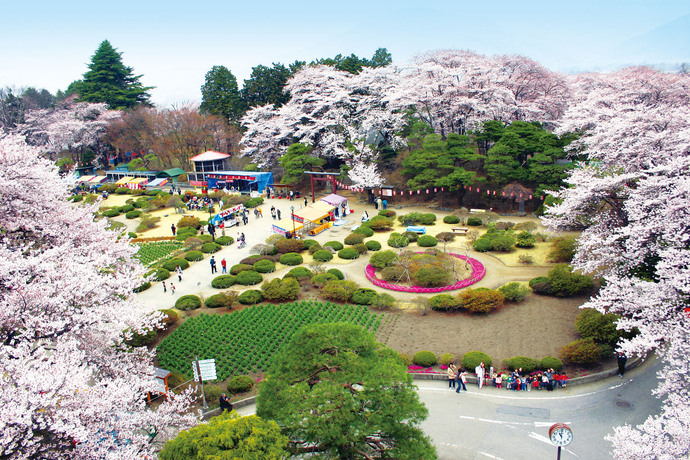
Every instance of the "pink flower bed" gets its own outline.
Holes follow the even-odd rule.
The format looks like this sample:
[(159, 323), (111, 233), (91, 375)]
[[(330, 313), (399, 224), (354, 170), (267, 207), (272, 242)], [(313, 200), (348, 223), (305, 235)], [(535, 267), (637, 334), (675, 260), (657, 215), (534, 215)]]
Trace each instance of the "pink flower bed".
[(393, 283), (377, 278), (374, 266), (368, 264), (365, 270), (366, 278), (375, 285), (382, 288), (396, 291), (418, 293), (437, 293), (447, 291), (460, 289), (471, 285), (479, 281), (485, 276), (486, 270), (482, 263), (475, 259), (458, 254), (450, 253), (453, 256), (468, 262), (472, 269), (472, 273), (470, 277), (459, 281), (452, 285), (444, 286), (433, 288), (429, 288), (414, 286), (409, 287)]

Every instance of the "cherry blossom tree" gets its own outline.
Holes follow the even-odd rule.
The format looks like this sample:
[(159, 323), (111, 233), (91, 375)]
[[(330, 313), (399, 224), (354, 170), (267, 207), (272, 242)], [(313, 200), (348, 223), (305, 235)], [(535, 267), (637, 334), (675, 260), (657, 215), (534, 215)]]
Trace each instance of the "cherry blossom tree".
[(616, 428), (610, 439), (614, 447), (614, 456), (619, 459), (686, 458), (690, 455), (690, 392), (686, 378), (690, 370), (690, 318), (686, 310), (690, 305), (690, 208), (690, 78), (686, 75), (663, 74), (648, 68), (631, 68), (607, 75), (581, 75), (573, 83), (573, 101), (565, 113), (560, 131), (581, 132), (581, 137), (571, 146), (576, 152), (586, 154), (589, 161), (574, 170), (568, 180), (571, 187), (556, 193), (561, 202), (550, 208), (545, 223), (553, 230), (583, 229), (573, 263), (576, 268), (590, 274), (604, 277), (606, 282), (598, 294), (582, 307), (622, 315), (617, 327), (627, 330), (638, 327), (640, 334), (619, 344), (619, 349), (634, 355), (642, 355), (654, 349), (664, 362), (659, 385), (653, 394), (663, 399), (663, 410), (638, 427), (626, 426)]
[(141, 282), (142, 266), (132, 259), (134, 249), (125, 241), (118, 241), (115, 232), (106, 230), (107, 222), (92, 218), (97, 207), (66, 202), (66, 187), (58, 178), (56, 168), (34, 147), (30, 147), (18, 136), (0, 138), (0, 229), (0, 339), (0, 448), (3, 458), (88, 458), (129, 459), (150, 457), (152, 453), (144, 428), (188, 427), (195, 423), (195, 415), (186, 411), (190, 401), (190, 393), (174, 396), (155, 411), (146, 408), (145, 393), (154, 389), (152, 355), (145, 347), (131, 349), (123, 345), (122, 332), (128, 328), (137, 331), (157, 325), (159, 317), (142, 315), (131, 292)]
[(385, 181), (382, 177), (375, 163), (364, 163), (363, 161), (355, 160), (352, 165), (352, 168), (348, 171), (348, 175), (355, 187), (380, 187)]

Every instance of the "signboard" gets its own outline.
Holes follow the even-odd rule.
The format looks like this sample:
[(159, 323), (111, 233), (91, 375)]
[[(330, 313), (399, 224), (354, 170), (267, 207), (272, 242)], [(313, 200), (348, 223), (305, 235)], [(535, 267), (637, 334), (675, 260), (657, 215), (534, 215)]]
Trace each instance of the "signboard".
[(216, 370), (215, 359), (208, 359), (196, 361), (192, 363), (194, 375), (195, 380), (199, 380), (199, 376), (197, 368), (197, 361), (201, 373), (201, 377), (202, 381), (216, 380), (217, 378)]
[(392, 197), (393, 195), (393, 190), (391, 189), (381, 189), (381, 195), (384, 196)]
[(206, 177), (209, 178), (229, 181), (236, 180), (254, 180), (256, 176), (247, 176), (233, 175), (211, 174), (206, 174)]
[(206, 186), (207, 184), (207, 182), (205, 181), (194, 181), (190, 180), (189, 183), (192, 186)]
[(229, 208), (228, 208), (218, 213), (218, 217), (223, 218), (224, 218), (236, 212), (238, 212), (242, 211), (244, 205), (240, 204), (233, 207)]

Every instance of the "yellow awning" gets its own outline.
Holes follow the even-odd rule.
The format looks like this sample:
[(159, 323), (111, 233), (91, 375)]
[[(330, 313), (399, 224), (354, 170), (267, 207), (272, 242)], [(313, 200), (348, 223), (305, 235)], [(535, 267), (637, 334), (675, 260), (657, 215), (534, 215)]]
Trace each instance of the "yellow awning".
[(88, 182), (96, 176), (90, 175), (86, 176), (82, 176), (76, 181), (79, 182)]
[(117, 181), (116, 180), (116, 184), (125, 184), (131, 181), (134, 178), (130, 177), (127, 176), (122, 178)]
[(319, 201), (315, 203), (308, 206), (322, 211), (328, 214), (329, 213), (334, 210), (335, 207), (332, 205), (323, 201)]
[(308, 221), (315, 222), (319, 221), (328, 216), (328, 211), (325, 211), (309, 206), (308, 207), (297, 210), (293, 213), (297, 216), (303, 219)]
[(141, 183), (149, 180), (146, 178), (135, 178), (131, 180), (127, 183)]
[(88, 182), (95, 183), (100, 183), (104, 181), (104, 180), (108, 178), (106, 176), (102, 176), (98, 175), (100, 176), (95, 176)]

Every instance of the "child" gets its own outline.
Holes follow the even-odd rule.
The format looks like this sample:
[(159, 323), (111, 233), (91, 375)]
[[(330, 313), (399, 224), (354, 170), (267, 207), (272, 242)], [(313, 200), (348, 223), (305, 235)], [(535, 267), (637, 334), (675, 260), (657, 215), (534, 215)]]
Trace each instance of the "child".
[(502, 387), (502, 374), (498, 374), (495, 379), (495, 382), (496, 388), (501, 389)]
[(167, 292), (165, 280), (164, 282), (163, 280), (162, 284), (164, 292), (164, 293)]
[(171, 281), (170, 285), (170, 289), (173, 296), (175, 292), (175, 287), (173, 283)]

